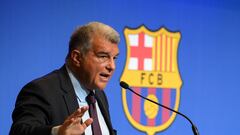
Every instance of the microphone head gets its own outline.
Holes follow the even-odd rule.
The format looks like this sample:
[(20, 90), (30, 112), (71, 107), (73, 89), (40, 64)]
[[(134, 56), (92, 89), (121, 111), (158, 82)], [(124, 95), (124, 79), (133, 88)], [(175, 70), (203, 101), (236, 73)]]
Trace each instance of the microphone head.
[(127, 89), (129, 88), (129, 86), (126, 82), (122, 81), (121, 80), (120, 85), (121, 87)]

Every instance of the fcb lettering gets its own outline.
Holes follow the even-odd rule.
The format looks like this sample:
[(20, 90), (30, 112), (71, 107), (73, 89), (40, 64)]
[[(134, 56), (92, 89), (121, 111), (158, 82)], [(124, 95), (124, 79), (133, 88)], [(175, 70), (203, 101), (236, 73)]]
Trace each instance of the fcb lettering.
[(152, 73), (142, 72), (141, 75), (141, 84), (145, 83), (145, 81), (148, 81), (146, 83), (150, 84), (151, 85), (159, 85), (159, 87), (162, 83), (162, 78), (163, 78), (161, 73), (154, 73), (150, 72)]

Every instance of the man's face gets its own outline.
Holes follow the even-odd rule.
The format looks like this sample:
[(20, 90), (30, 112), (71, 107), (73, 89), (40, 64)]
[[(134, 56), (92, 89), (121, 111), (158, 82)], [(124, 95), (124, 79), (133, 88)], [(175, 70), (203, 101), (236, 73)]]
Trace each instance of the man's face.
[(80, 70), (79, 77), (82, 84), (86, 88), (91, 90), (96, 89), (103, 90), (110, 79), (116, 67), (115, 63), (115, 59), (116, 59), (119, 53), (118, 45), (110, 42), (101, 37), (95, 36), (92, 41), (92, 46), (90, 50), (82, 57), (81, 56), (80, 65)]

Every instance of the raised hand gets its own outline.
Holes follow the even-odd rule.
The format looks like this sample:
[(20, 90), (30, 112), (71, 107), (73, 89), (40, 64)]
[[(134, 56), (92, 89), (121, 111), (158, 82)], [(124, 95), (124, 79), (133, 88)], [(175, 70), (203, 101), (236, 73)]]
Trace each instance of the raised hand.
[(88, 109), (88, 108), (89, 107), (86, 106), (82, 107), (77, 110), (72, 114), (68, 117), (67, 118), (64, 122), (60, 127), (58, 133), (58, 135), (79, 135), (83, 134), (85, 130), (93, 121), (93, 119), (91, 118), (88, 119), (84, 122), (82, 124), (80, 123), (83, 115)]

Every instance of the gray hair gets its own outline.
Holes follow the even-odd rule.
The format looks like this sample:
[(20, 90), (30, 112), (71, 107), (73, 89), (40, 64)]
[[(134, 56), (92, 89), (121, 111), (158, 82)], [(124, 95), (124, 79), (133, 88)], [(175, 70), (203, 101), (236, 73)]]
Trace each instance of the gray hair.
[(98, 22), (91, 22), (87, 24), (79, 27), (74, 31), (69, 42), (69, 49), (68, 54), (66, 59), (68, 59), (70, 54), (72, 50), (77, 49), (83, 54), (85, 54), (91, 47), (91, 42), (94, 36), (97, 36), (95, 35), (102, 37), (112, 43), (114, 43), (118, 44), (120, 41), (120, 37), (118, 32), (111, 27), (105, 24)]

